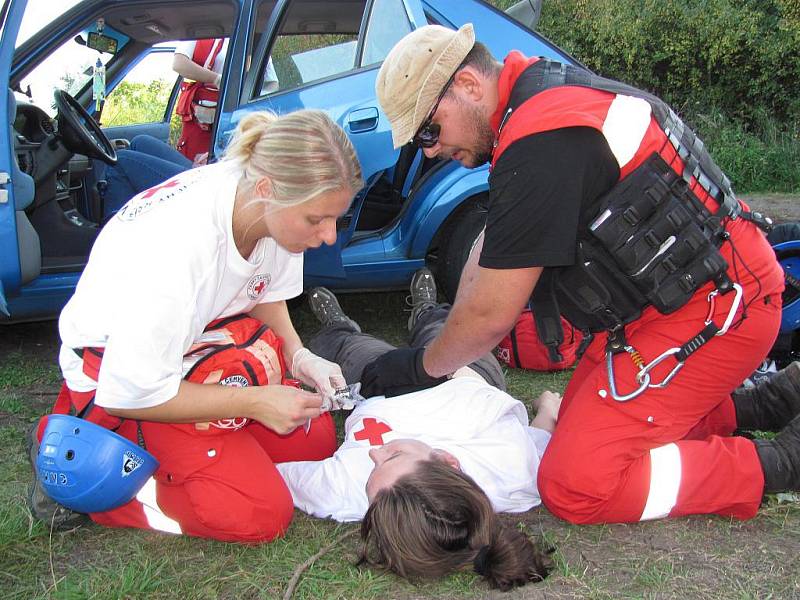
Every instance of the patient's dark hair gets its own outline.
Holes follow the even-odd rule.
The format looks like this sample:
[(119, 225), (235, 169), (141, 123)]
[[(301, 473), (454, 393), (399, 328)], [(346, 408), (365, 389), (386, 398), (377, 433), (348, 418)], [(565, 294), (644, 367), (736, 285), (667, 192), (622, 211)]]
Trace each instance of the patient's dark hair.
[(471, 568), (487, 580), (490, 586), (504, 591), (531, 582), (541, 581), (548, 575), (550, 562), (546, 554), (539, 549), (521, 532), (503, 524), (493, 510), (489, 499), (473, 479), (459, 470), (439, 460), (428, 460), (420, 463), (415, 472), (402, 477), (392, 486), (377, 493), (364, 518), (361, 527), (362, 547), (359, 563), (386, 569), (404, 577), (440, 577), (465, 567)]

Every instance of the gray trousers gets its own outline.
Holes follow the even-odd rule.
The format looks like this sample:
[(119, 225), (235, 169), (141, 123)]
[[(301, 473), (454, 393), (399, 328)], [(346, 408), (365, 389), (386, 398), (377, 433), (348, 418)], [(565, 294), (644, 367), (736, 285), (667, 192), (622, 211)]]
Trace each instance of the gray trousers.
[[(316, 354), (341, 366), (345, 378), (348, 383), (360, 382), (364, 367), (383, 354), (396, 348), (392, 344), (363, 333), (356, 322), (349, 319), (345, 321), (338, 321), (331, 325), (322, 328), (307, 344), (308, 348)], [(432, 342), (442, 328), (451, 307), (445, 303), (421, 312), (410, 334), (409, 347), (423, 347)], [(492, 353), (488, 353), (469, 365), (490, 384), (503, 391), (507, 390), (502, 370), (497, 360)]]

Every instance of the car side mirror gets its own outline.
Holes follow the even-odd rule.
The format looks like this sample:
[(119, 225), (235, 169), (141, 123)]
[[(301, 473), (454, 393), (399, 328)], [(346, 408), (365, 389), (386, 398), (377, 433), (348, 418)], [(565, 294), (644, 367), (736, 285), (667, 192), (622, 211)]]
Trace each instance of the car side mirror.
[(504, 11), (516, 21), (531, 30), (535, 30), (541, 15), (542, 5), (542, 0), (521, 0)]

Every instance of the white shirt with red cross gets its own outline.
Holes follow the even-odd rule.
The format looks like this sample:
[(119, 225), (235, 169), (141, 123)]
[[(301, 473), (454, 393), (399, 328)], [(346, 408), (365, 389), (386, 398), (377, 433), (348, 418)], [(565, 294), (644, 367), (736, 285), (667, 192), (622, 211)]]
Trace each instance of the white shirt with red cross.
[(332, 457), (321, 461), (289, 462), (276, 465), (290, 489), (296, 507), (314, 516), (342, 521), (356, 521), (362, 519), (368, 507), (365, 485), (374, 465), (367, 453), (372, 448), (397, 439), (414, 439), (451, 453), (457, 458), (463, 471), (472, 477), (488, 496), (496, 512), (523, 512), (541, 503), (536, 484), (539, 461), (551, 436), (547, 431), (529, 427), (526, 409), (522, 403), (487, 383), (473, 377), (457, 377), (431, 389), (390, 398), (374, 397), (357, 406), (346, 422), (344, 442)]
[[(232, 231), (233, 206), (240, 172), (233, 163), (225, 161), (187, 171), (130, 199), (100, 232), (75, 293), (63, 310), (59, 322), (62, 345), (59, 363), (68, 386), (75, 391), (97, 390), (96, 404), (103, 407), (142, 408), (162, 404), (176, 395), (182, 376), (183, 356), (212, 320), (250, 311), (259, 303), (281, 301), (302, 293), (303, 256), (283, 249), (272, 238), (261, 238), (247, 260), (236, 249)], [(105, 350), (97, 383), (83, 372), (82, 361), (72, 349), (102, 346)]]

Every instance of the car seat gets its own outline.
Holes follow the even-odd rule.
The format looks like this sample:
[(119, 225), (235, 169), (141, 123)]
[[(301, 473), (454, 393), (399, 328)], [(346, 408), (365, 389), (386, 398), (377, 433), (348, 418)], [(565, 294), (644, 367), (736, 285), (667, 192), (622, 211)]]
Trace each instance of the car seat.
[(8, 88), (8, 105), (10, 148), (12, 157), (10, 178), (13, 188), (21, 279), (21, 284), (27, 283), (37, 278), (41, 272), (41, 258), (42, 254), (39, 236), (33, 227), (24, 210), (33, 203), (35, 195), (35, 186), (33, 178), (19, 168), (15, 148), (15, 133), (14, 124), (16, 117), (16, 99), (12, 90)]

